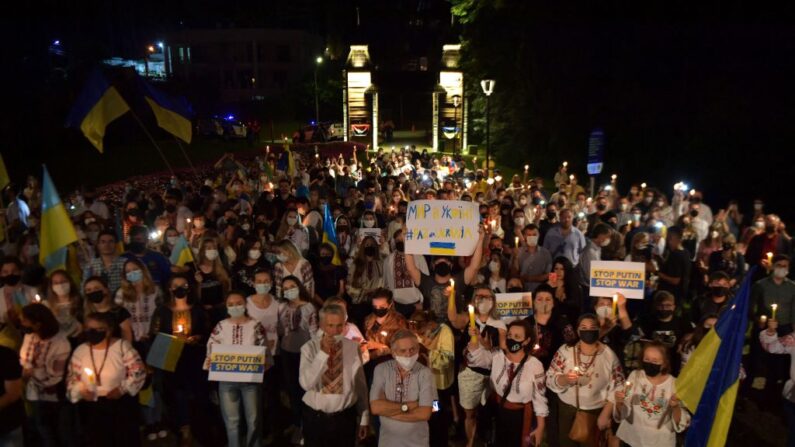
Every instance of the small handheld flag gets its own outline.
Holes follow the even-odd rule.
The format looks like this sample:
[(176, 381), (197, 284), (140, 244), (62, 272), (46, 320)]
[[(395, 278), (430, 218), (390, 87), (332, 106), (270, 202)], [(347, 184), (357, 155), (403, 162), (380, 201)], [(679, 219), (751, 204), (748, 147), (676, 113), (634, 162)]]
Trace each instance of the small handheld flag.
[(333, 247), (334, 253), (332, 261), (332, 265), (340, 265), (342, 264), (338, 253), (339, 245), (333, 220), (329, 208), (328, 203), (324, 207), (324, 215), (322, 239), (323, 243), (328, 243)]
[(40, 263), (45, 269), (48, 274), (54, 270), (66, 268), (67, 246), (78, 240), (76, 232), (68, 214), (56, 190), (53, 182), (45, 165), (43, 168), (41, 224), (39, 245), (40, 249), (39, 258)]

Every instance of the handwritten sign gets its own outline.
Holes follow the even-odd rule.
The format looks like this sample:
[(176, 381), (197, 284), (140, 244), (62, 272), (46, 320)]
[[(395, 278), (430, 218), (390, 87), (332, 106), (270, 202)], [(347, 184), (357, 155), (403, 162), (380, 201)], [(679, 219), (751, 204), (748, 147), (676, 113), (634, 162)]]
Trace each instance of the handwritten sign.
[(263, 374), (266, 368), (265, 346), (227, 345), (212, 345), (212, 350), (210, 357), (209, 380), (215, 381), (261, 383), (263, 379)]
[(365, 237), (370, 237), (374, 238), (379, 245), (382, 241), (382, 230), (378, 228), (367, 228), (362, 227), (357, 230), (361, 242)]
[(532, 315), (532, 296), (531, 292), (523, 292), (519, 293), (498, 293), (495, 295), (496, 299), (497, 313), (502, 320), (507, 323), (518, 319), (522, 319)]
[(595, 261), (591, 263), (590, 278), (590, 296), (603, 297), (609, 297), (617, 293), (623, 294), (626, 298), (633, 299), (644, 299), (645, 275), (645, 264), (633, 262), (601, 261)]
[(479, 211), (477, 202), (472, 202), (445, 200), (418, 200), (408, 203), (406, 218), (405, 251), (409, 254), (422, 254), (458, 256), (469, 256), (474, 252), (478, 239), (478, 227), (480, 219)]

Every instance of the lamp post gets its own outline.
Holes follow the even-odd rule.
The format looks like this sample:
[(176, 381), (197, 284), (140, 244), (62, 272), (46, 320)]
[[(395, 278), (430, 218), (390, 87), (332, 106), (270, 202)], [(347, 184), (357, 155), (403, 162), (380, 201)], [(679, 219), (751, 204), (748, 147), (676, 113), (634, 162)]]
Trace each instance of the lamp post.
[(493, 92), (495, 81), (491, 79), (485, 79), (481, 81), (481, 86), (483, 91), (486, 96), (486, 177), (490, 178), (490, 105), (489, 100), (490, 96)]
[(323, 60), (322, 56), (318, 56), (315, 61), (316, 63), (314, 73), (314, 87), (315, 105), (316, 119), (315, 121), (317, 126), (320, 126), (319, 115), (319, 109), (318, 90), (317, 75), (318, 67), (322, 64)]
[(461, 103), (461, 96), (459, 95), (452, 96), (452, 100), (454, 108), (454, 128), (455, 134), (454, 132), (453, 152), (454, 157), (457, 153), (457, 141), (459, 134), (458, 122), (457, 115), (457, 110)]

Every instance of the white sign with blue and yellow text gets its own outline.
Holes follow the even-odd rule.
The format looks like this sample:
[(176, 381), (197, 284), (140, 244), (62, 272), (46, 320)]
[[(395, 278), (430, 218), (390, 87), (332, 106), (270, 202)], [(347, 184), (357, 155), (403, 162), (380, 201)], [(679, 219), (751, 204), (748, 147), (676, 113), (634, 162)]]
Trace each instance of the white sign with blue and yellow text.
[(405, 250), (406, 254), (464, 256), (469, 256), (473, 254), (478, 240), (478, 230), (480, 219), (478, 202), (474, 202), (447, 200), (417, 200), (409, 203), (407, 208), (406, 219)]
[(240, 345), (220, 345), (212, 344), (210, 355), (209, 381), (238, 382), (261, 383), (263, 379), (263, 374), (266, 368), (266, 355), (264, 346)]
[(590, 296), (601, 297), (610, 297), (617, 293), (621, 293), (628, 299), (644, 299), (645, 275), (645, 264), (636, 262), (602, 261), (592, 261), (590, 271)]

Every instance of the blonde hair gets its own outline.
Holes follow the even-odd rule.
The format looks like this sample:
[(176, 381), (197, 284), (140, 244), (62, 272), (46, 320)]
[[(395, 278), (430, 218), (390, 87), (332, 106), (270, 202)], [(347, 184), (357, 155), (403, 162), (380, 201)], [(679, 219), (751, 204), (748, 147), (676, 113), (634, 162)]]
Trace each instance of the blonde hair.
[(297, 261), (303, 258), (303, 257), (298, 249), (292, 241), (288, 239), (284, 239), (279, 242), (276, 245), (277, 248), (282, 250), (288, 252), (290, 257)]
[(134, 285), (126, 279), (126, 266), (131, 263), (137, 266), (142, 271), (143, 293), (146, 295), (150, 295), (156, 291), (156, 287), (148, 269), (140, 260), (131, 258), (124, 262), (120, 289), (123, 301), (128, 302), (134, 302), (138, 299)]
[[(221, 284), (225, 295), (232, 285), (228, 274), (222, 263), (220, 256), (220, 245), (216, 239), (207, 237), (209, 238), (203, 238), (201, 242), (198, 255), (199, 260), (199, 264), (205, 261), (211, 262), (213, 267), (212, 272)], [(217, 258), (211, 261), (206, 258), (206, 245), (210, 242), (214, 243), (219, 254)]]

